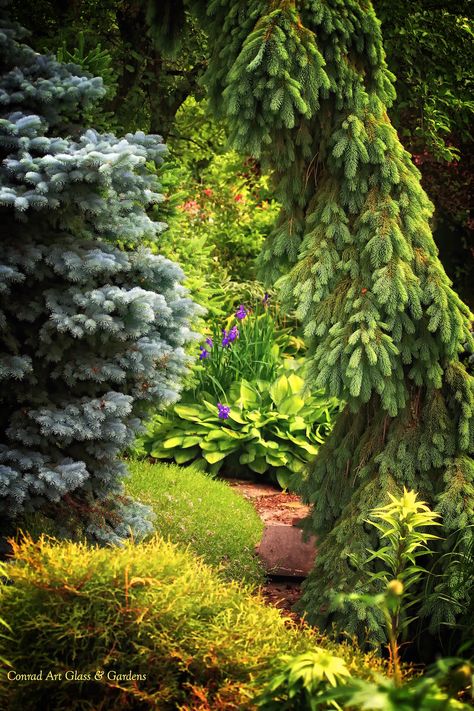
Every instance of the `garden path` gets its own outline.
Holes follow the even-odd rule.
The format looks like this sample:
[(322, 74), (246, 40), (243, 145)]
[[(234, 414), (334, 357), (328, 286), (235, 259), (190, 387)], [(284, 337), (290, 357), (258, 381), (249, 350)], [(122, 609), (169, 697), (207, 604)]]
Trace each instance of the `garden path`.
[[(298, 495), (282, 491), (272, 485), (240, 480), (230, 480), (229, 484), (243, 496), (250, 501), (266, 526), (285, 524), (292, 527), (309, 514), (309, 507), (302, 503)], [(267, 602), (281, 610), (284, 615), (289, 616), (296, 621), (300, 621), (301, 617), (291, 609), (301, 596), (301, 585), (302, 579), (294, 576), (271, 576), (267, 579), (262, 591)]]

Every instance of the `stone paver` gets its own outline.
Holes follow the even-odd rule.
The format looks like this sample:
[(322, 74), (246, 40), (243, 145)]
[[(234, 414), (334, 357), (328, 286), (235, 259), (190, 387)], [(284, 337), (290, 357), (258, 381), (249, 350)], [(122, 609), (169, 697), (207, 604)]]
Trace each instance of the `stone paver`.
[(314, 537), (310, 537), (308, 541), (304, 541), (302, 531), (297, 526), (284, 524), (269, 524), (265, 526), (261, 542), (256, 550), (267, 573), (275, 576), (296, 577), (306, 577), (314, 565), (316, 553), (316, 541)]

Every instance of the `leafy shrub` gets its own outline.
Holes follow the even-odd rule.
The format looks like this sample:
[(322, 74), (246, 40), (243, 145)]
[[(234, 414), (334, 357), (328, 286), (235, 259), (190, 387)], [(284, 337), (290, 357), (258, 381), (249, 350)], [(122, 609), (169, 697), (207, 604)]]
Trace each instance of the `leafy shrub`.
[(430, 553), (429, 542), (438, 537), (424, 530), (438, 525), (438, 514), (432, 512), (424, 502), (418, 500), (415, 492), (405, 490), (399, 498), (391, 497), (391, 503), (386, 506), (373, 509), (367, 522), (380, 531), (382, 543), (378, 550), (371, 551), (367, 563), (376, 559), (382, 567), (377, 574), (368, 570), (366, 582), (380, 591), (373, 594), (356, 592), (339, 595), (338, 604), (350, 601), (371, 610), (372, 617), (381, 614), (386, 626), (390, 663), (388, 669), (390, 679), (377, 673), (370, 679), (358, 679), (351, 677), (343, 661), (324, 650), (285, 657), (285, 666), (273, 675), (258, 700), (260, 707), (268, 711), (282, 708), (303, 711), (313, 711), (330, 707), (369, 711), (451, 711), (471, 708), (457, 699), (459, 692), (467, 693), (474, 688), (474, 667), (461, 659), (441, 659), (422, 676), (406, 679), (400, 660), (399, 645), (400, 637), (414, 618), (411, 607), (420, 602), (416, 595), (417, 584), (428, 573), (417, 561), (422, 556)]
[(206, 117), (205, 101), (197, 102), (190, 96), (179, 111), (177, 117), (177, 136), (193, 135), (189, 142), (169, 137), (172, 160), (160, 168), (159, 177), (167, 200), (160, 207), (160, 219), (168, 221), (169, 229), (160, 239), (160, 253), (180, 263), (187, 278), (185, 283), (194, 299), (214, 316), (221, 316), (249, 297), (263, 296), (264, 290), (256, 279), (255, 260), (278, 214), (279, 206), (271, 196), (269, 177), (261, 172), (258, 166), (233, 151), (224, 151), (225, 136), (222, 126)]
[(263, 525), (253, 506), (225, 482), (215, 480), (193, 467), (181, 467), (161, 462), (152, 464), (147, 461), (129, 461), (128, 466), (132, 476), (126, 483), (127, 492), (151, 507), (155, 515), (153, 523), (156, 531), (164, 538), (176, 543), (187, 545), (207, 563), (218, 567), (221, 578), (240, 580), (249, 583), (261, 583), (263, 579), (262, 567), (253, 550), (261, 538)]
[(304, 392), (304, 380), (294, 372), (289, 375), (283, 373), (273, 382), (259, 380), (234, 382), (229, 389), (226, 400), (229, 404), (217, 403), (210, 393), (201, 393), (201, 400), (181, 402), (165, 414), (155, 416), (150, 424), (148, 434), (142, 441), (146, 452), (151, 456), (160, 459), (173, 459), (180, 464), (202, 458), (208, 463), (213, 474), (217, 474), (225, 462), (226, 471), (235, 473), (247, 468), (258, 474), (272, 473), (283, 488), (291, 486), (293, 478), (301, 475), (306, 463), (312, 460), (318, 452), (318, 448), (332, 427), (332, 418), (339, 407), (338, 401), (318, 393), (310, 395)]
[(328, 688), (336, 687), (349, 677), (350, 673), (343, 659), (332, 654), (325, 649), (315, 648), (315, 649), (296, 656), (287, 655), (280, 660), (285, 663), (280, 672), (274, 675), (261, 696), (257, 698), (257, 706), (267, 711), (283, 711), (290, 710), (309, 711), (318, 707), (318, 698), (324, 695)]
[(276, 308), (268, 305), (269, 299), (267, 293), (262, 302), (251, 311), (243, 304), (221, 325), (214, 323), (200, 347), (200, 362), (194, 367), (195, 383), (184, 395), (179, 405), (153, 418), (145, 436), (141, 438), (138, 450), (160, 459), (173, 459), (180, 464), (203, 458), (215, 475), (225, 463), (227, 471), (240, 472), (249, 469), (260, 474), (268, 473), (284, 487), (290, 486), (293, 475), (301, 473), (305, 465), (317, 454), (318, 446), (331, 429), (333, 416), (339, 408), (339, 402), (319, 392), (310, 395), (304, 391), (304, 380), (296, 371), (304, 370), (304, 363), (281, 355), (291, 345), (287, 330), (278, 326)]
[(187, 212), (196, 230), (205, 229), (209, 239), (215, 246), (218, 262), (226, 267), (231, 278), (238, 281), (255, 277), (255, 261), (279, 213), (279, 204), (271, 198), (268, 176), (261, 173), (257, 164), (246, 159), (233, 150), (220, 155), (215, 155), (209, 165), (200, 175), (200, 184), (196, 184), (193, 198), (183, 205), (183, 210)]
[[(370, 555), (363, 565), (367, 572), (360, 588), (372, 588), (376, 594), (355, 591), (349, 594), (342, 594), (337, 598), (340, 604), (347, 602), (355, 604), (359, 611), (361, 605), (371, 610), (380, 612), (386, 631), (392, 672), (396, 683), (401, 684), (402, 675), (399, 649), (402, 636), (406, 640), (408, 627), (418, 616), (412, 608), (420, 605), (420, 581), (427, 576), (428, 572), (417, 560), (421, 557), (425, 558), (431, 554), (429, 543), (439, 537), (428, 531), (442, 524), (438, 522), (439, 514), (430, 510), (424, 501), (420, 501), (414, 491), (409, 491), (404, 488), (403, 493), (397, 498), (389, 494), (391, 501), (388, 505), (373, 509), (366, 523), (376, 528), (379, 532), (381, 545), (378, 549), (369, 551)], [(367, 566), (373, 561), (378, 561), (380, 568), (378, 572), (371, 572)]]
[[(307, 709), (328, 708), (328, 704), (340, 704), (335, 708), (351, 709), (363, 711), (470, 711), (473, 707), (455, 698), (458, 689), (450, 687), (450, 682), (456, 675), (461, 683), (468, 684), (472, 671), (468, 665), (457, 659), (440, 660), (423, 675), (399, 686), (393, 680), (377, 675), (373, 681), (358, 679), (352, 679), (347, 683), (320, 695), (319, 703)], [(300, 711), (306, 711), (303, 706)]]
[[(298, 628), (236, 583), (224, 584), (209, 567), (158, 537), (145, 544), (126, 543), (122, 548), (95, 548), (77, 543), (56, 543), (43, 537), (35, 544), (29, 537), (14, 545), (14, 563), (8, 566), (9, 584), (0, 586), (0, 615), (9, 619), (14, 635), (8, 644), (0, 637), (0, 655), (7, 652), (17, 674), (38, 674), (43, 669), (43, 681), (28, 680), (5, 683), (0, 688), (0, 702), (3, 709), (31, 711), (41, 708), (56, 710), (117, 709), (206, 710), (254, 708), (253, 697), (263, 690), (265, 670), (278, 668), (278, 659), (289, 652), (300, 654), (326, 643), (310, 630)], [(381, 667), (376, 661), (347, 646), (328, 643), (328, 649), (344, 657), (349, 668), (359, 675), (368, 676), (368, 665)], [(48, 669), (63, 676), (61, 682), (45, 680)], [(105, 672), (99, 679), (97, 670)], [(129, 679), (134, 674), (142, 677)]]

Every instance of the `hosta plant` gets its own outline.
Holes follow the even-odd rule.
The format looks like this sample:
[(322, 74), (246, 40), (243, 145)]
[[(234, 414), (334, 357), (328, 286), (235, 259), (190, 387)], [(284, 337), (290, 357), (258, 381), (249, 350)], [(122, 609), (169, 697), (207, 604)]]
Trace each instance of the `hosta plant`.
[(314, 458), (320, 445), (331, 429), (334, 416), (339, 408), (339, 401), (317, 392), (310, 395), (303, 391), (304, 380), (294, 372), (288, 374), (283, 372), (272, 382), (262, 380), (234, 382), (229, 389), (225, 405), (209, 393), (202, 392), (199, 401), (183, 401), (164, 414), (155, 416), (143, 441), (145, 450), (150, 456), (161, 459), (173, 459), (179, 464), (203, 458), (214, 475), (224, 466), (229, 473), (241, 473), (245, 467), (258, 474), (272, 474), (283, 488), (290, 486), (293, 479), (300, 476), (306, 464)]

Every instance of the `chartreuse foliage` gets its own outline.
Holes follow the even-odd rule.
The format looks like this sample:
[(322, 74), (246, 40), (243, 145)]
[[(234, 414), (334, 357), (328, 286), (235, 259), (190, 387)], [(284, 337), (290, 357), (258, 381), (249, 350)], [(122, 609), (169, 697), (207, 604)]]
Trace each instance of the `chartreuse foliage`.
[[(16, 674), (37, 674), (43, 669), (43, 682), (32, 679), (5, 682), (0, 685), (1, 708), (30, 711), (45, 707), (53, 711), (115, 708), (172, 711), (176, 709), (254, 709), (254, 697), (261, 692), (273, 673), (282, 670), (284, 655), (309, 653), (317, 646), (324, 647), (325, 659), (340, 657), (339, 668), (345, 664), (352, 674), (365, 677), (382, 665), (373, 655), (363, 655), (355, 646), (339, 645), (318, 636), (308, 628), (298, 627), (239, 584), (224, 584), (212, 569), (198, 559), (157, 537), (145, 544), (126, 543), (122, 548), (91, 547), (83, 544), (61, 543), (43, 537), (34, 543), (29, 537), (14, 545), (15, 562), (8, 566), (8, 584), (0, 584), (0, 615), (8, 620), (13, 631), (11, 640), (0, 639), (0, 655), (8, 655)], [(46, 680), (47, 669), (63, 675), (61, 681)], [(105, 673), (98, 679), (97, 669)]]
[[(473, 413), (474, 403), (473, 382), (459, 358), (466, 344), (471, 351), (470, 312), (453, 290), (439, 260), (429, 225), (433, 209), (420, 184), (420, 174), (401, 144), (386, 112), (394, 98), (393, 77), (386, 66), (379, 23), (369, 0), (285, 0), (240, 2), (189, 0), (208, 33), (211, 56), (205, 77), (213, 109), (227, 118), (234, 147), (245, 153), (251, 152), (274, 171), (275, 194), (282, 205), (281, 216), (262, 253), (261, 264), (268, 278), (286, 272), (282, 285), (287, 298), (296, 302), (310, 348), (309, 384), (347, 402), (347, 406), (300, 487), (305, 500), (314, 506), (307, 528), (319, 537), (317, 564), (305, 584), (303, 600), (311, 621), (323, 625), (336, 624), (363, 635), (365, 621), (358, 619), (356, 609), (340, 611), (332, 603), (334, 592), (355, 590), (360, 581), (360, 566), (374, 533), (364, 525), (369, 509), (386, 504), (388, 494), (399, 495), (404, 487), (413, 488), (442, 515), (446, 531), (465, 530), (462, 546), (469, 545), (474, 520)], [(437, 610), (442, 618), (443, 600)]]
[(294, 372), (283, 372), (273, 381), (258, 380), (254, 382), (243, 379), (232, 384), (222, 402), (226, 402), (229, 409), (224, 419), (211, 393), (199, 392), (199, 398), (185, 399), (163, 415), (156, 415), (150, 423), (147, 435), (142, 438), (145, 450), (150, 456), (161, 459), (173, 459), (180, 464), (203, 458), (212, 473), (217, 474), (224, 465), (226, 471), (235, 474), (249, 469), (258, 474), (272, 474), (283, 488), (295, 486), (307, 463), (313, 460), (332, 427), (332, 420), (339, 407), (339, 402), (333, 398), (328, 398), (321, 392), (311, 395), (304, 392), (304, 380)]
[(430, 510), (423, 501), (419, 501), (415, 492), (404, 489), (403, 495), (397, 499), (390, 495), (391, 503), (383, 507), (374, 509), (367, 522), (380, 531), (381, 546), (370, 554), (364, 567), (376, 560), (382, 569), (374, 573), (368, 571), (368, 576), (376, 591), (373, 595), (361, 594), (356, 591), (348, 594), (342, 594), (338, 600), (343, 603), (348, 600), (358, 603), (373, 613), (381, 612), (385, 625), (385, 632), (390, 654), (390, 661), (395, 683), (399, 686), (402, 679), (399, 646), (403, 634), (405, 641), (408, 627), (417, 617), (420, 600), (420, 579), (426, 579), (428, 571), (416, 561), (421, 557), (425, 559), (431, 554), (430, 543), (439, 537), (428, 531), (441, 523), (437, 520), (440, 515)]
[(3, 0), (0, 4), (0, 220), (2, 227), (0, 250), (0, 507), (2, 530), (15, 525), (22, 514), (38, 511), (60, 523), (63, 534), (83, 534), (93, 540), (117, 542), (134, 531), (137, 536), (151, 530), (143, 507), (124, 497), (122, 479), (127, 471), (118, 454), (132, 443), (149, 406), (176, 401), (188, 363), (185, 347), (193, 337), (188, 324), (197, 309), (180, 283), (184, 275), (174, 263), (145, 249), (121, 251), (112, 243), (136, 244), (143, 238), (156, 239), (165, 225), (150, 218), (147, 208), (163, 199), (154, 173), (147, 169), (147, 163), (161, 163), (165, 149), (160, 137), (138, 133), (120, 138), (90, 129), (82, 133), (76, 128), (86, 110), (104, 94), (102, 82), (70, 64), (64, 65), (21, 44), (22, 30), (6, 20)]

